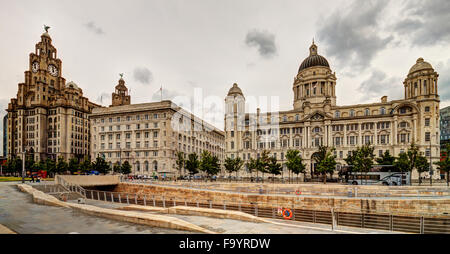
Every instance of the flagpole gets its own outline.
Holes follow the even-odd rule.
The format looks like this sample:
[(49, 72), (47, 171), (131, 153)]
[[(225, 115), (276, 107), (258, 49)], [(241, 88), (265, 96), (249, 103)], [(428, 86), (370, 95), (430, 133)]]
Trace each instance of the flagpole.
[(162, 90), (162, 84), (160, 89), (161, 97), (161, 103), (163, 99)]

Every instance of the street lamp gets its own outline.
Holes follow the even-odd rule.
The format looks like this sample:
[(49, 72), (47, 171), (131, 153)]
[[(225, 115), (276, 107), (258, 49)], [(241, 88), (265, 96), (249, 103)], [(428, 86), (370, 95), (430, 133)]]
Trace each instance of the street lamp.
[(27, 151), (25, 147), (23, 153), (22, 168), (22, 184), (25, 183), (25, 165), (26, 155), (26, 151)]
[(430, 186), (432, 186), (433, 169), (432, 166), (432, 137), (435, 137), (434, 135), (432, 136), (430, 134), (430, 168), (429, 166), (430, 170), (429, 168), (430, 182)]

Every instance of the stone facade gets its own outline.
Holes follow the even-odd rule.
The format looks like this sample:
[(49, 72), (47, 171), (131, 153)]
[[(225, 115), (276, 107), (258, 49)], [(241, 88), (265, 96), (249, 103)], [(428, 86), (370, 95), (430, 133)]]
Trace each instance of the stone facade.
[[(128, 161), (132, 166), (132, 174), (149, 176), (156, 175), (177, 176), (188, 174), (185, 170), (179, 172), (176, 168), (177, 152), (183, 152), (187, 160), (187, 155), (194, 152), (200, 155), (204, 151), (208, 151), (217, 156), (222, 163), (224, 159), (224, 133), (220, 130), (181, 108), (170, 101), (161, 101), (152, 103), (134, 104), (119, 106), (112, 106), (108, 108), (95, 108), (90, 116), (92, 129), (92, 159), (101, 156), (111, 165)], [(113, 105), (115, 99), (113, 95)]]
[[(240, 157), (246, 161), (250, 158), (257, 158), (263, 150), (269, 150), (272, 156), (276, 156), (280, 163), (284, 163), (287, 151), (291, 149), (299, 150), (307, 165), (307, 171), (310, 177), (316, 174), (314, 161), (310, 158), (318, 151), (318, 145), (323, 145), (336, 148), (335, 154), (340, 165), (346, 164), (344, 160), (351, 151), (364, 144), (372, 144), (375, 148), (375, 153), (377, 157), (386, 151), (390, 151), (391, 155), (397, 156), (408, 149), (413, 142), (427, 158), (431, 155), (433, 161), (438, 161), (440, 156), (439, 135), (439, 100), (437, 81), (439, 76), (434, 70), (430, 64), (419, 58), (416, 63), (410, 70), (403, 84), (405, 91), (405, 98), (401, 100), (388, 101), (387, 96), (382, 97), (379, 103), (344, 106), (336, 106), (336, 75), (330, 68), (327, 60), (318, 54), (317, 47), (314, 43), (310, 48), (310, 56), (304, 60), (294, 81), (293, 87), (294, 97), (293, 109), (288, 111), (262, 113), (258, 108), (256, 115), (245, 112), (245, 98), (240, 88), (234, 83), (225, 100), (226, 106), (225, 124), (226, 152), (227, 157)], [(418, 177), (417, 172), (413, 172), (413, 179)], [(284, 176), (288, 173), (284, 166)], [(244, 170), (243, 176), (249, 176)], [(433, 176), (438, 178), (439, 174)]]
[(67, 159), (75, 156), (81, 158), (89, 154), (90, 140), (90, 128), (88, 116), (92, 109), (98, 106), (83, 96), (82, 89), (72, 82), (67, 83), (62, 74), (62, 61), (57, 58), (57, 50), (52, 44), (52, 39), (46, 31), (41, 37), (41, 41), (36, 44), (35, 51), (29, 55), (29, 68), (25, 73), (25, 82), (18, 85), (17, 97), (12, 99), (8, 106), (7, 143), (8, 157), (22, 156), (24, 151), (35, 160), (63, 157)]

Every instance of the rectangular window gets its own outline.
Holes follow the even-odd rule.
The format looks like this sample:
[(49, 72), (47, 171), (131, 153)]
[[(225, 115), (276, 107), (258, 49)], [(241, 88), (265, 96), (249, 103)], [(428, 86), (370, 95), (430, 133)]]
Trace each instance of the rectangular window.
[(431, 139), (430, 132), (426, 132), (425, 135), (425, 140), (426, 142), (430, 142)]
[(430, 118), (426, 118), (425, 121), (425, 126), (428, 127), (430, 126)]

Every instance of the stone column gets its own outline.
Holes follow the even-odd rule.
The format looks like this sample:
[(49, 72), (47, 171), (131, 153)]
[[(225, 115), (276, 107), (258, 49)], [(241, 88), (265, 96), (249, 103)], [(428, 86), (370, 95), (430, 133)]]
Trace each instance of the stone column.
[(419, 142), (417, 134), (417, 117), (415, 114), (413, 121), (413, 140), (416, 144), (417, 143)]
[(396, 115), (394, 118), (393, 127), (392, 125), (393, 133), (393, 141), (394, 145), (399, 144), (398, 135), (398, 127), (397, 129), (398, 123), (398, 119)]
[(358, 123), (358, 135), (359, 133), (358, 138), (359, 139), (357, 145), (357, 146), (360, 145), (364, 144), (363, 143), (362, 136), (361, 123)]
[(374, 145), (376, 145), (377, 147), (378, 143), (378, 133), (377, 126), (377, 122), (374, 122)]

